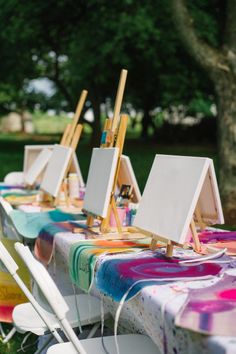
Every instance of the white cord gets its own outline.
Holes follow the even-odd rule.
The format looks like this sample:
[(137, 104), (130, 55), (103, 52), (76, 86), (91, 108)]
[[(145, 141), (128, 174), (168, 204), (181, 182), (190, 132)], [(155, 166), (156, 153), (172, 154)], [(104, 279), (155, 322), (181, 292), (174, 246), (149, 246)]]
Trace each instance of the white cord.
[(84, 332), (82, 330), (82, 329), (80, 317), (79, 308), (77, 298), (76, 289), (73, 283), (72, 282), (72, 286), (74, 294), (75, 304), (77, 313), (78, 325), (80, 333)]

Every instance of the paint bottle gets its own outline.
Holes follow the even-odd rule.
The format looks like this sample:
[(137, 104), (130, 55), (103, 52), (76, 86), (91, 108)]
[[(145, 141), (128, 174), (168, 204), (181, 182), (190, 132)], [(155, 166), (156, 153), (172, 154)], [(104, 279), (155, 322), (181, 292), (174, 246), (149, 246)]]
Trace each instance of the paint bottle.
[(79, 179), (77, 174), (75, 173), (70, 173), (68, 179), (69, 197), (72, 199), (78, 199), (79, 197)]
[(85, 194), (85, 190), (86, 190), (85, 186), (81, 187), (83, 186), (80, 186), (79, 191), (79, 198), (80, 200), (84, 200)]

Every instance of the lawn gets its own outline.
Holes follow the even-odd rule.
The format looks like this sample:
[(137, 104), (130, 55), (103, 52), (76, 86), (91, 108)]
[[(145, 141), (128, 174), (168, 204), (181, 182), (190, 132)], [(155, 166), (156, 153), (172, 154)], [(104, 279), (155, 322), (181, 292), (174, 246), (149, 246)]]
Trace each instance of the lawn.
[[(196, 146), (174, 145), (165, 146), (157, 143), (151, 142), (144, 143), (143, 141), (132, 138), (127, 138), (125, 144), (124, 149), (124, 153), (130, 157), (139, 184), (141, 191), (144, 188), (155, 154), (159, 153), (162, 154), (187, 155), (198, 156), (203, 156), (213, 158), (216, 166), (217, 166), (216, 149), (214, 146)], [(23, 167), (23, 163), (24, 145), (29, 144), (51, 144), (59, 141), (60, 135), (34, 135), (31, 139), (26, 135), (2, 135), (0, 137), (0, 180), (2, 180), (6, 174), (12, 171), (22, 171)], [(89, 145), (89, 140), (88, 136), (83, 136), (80, 142), (77, 150), (77, 154), (84, 178), (86, 180), (92, 149)]]

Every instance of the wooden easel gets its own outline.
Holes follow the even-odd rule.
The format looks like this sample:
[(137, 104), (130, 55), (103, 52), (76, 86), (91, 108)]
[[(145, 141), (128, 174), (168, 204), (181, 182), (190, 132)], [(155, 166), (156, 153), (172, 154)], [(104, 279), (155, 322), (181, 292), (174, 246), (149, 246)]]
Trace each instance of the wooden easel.
[(108, 211), (106, 218), (103, 219), (101, 225), (101, 231), (103, 232), (107, 232), (109, 228), (109, 223), (111, 212), (112, 211), (113, 211), (116, 222), (118, 232), (121, 233), (122, 231), (122, 226), (118, 215), (116, 203), (115, 198), (115, 191), (117, 183), (117, 181), (119, 173), (121, 156), (122, 155), (125, 138), (128, 122), (128, 116), (126, 115), (122, 115), (121, 118), (120, 122), (119, 129), (116, 140), (115, 145), (119, 150), (119, 154), (118, 159), (116, 171), (114, 180), (113, 185)]
[[(69, 206), (70, 202), (67, 188), (66, 179), (68, 174), (69, 174), (73, 157), (73, 152), (74, 154), (75, 153), (77, 146), (79, 142), (83, 127), (81, 124), (78, 124), (76, 128), (75, 129), (74, 135), (72, 137), (71, 143), (69, 147), (72, 148), (72, 152), (71, 157), (68, 164), (67, 168), (64, 174), (63, 180), (60, 189), (63, 189), (65, 194), (66, 205)], [(53, 204), (56, 206), (59, 204), (59, 198), (60, 190), (57, 197), (54, 200)]]
[[(70, 202), (67, 187), (66, 181), (65, 181), (69, 173), (72, 172), (71, 167), (72, 165), (73, 155), (76, 151), (77, 146), (79, 142), (83, 127), (81, 124), (77, 124), (81, 115), (86, 99), (88, 92), (87, 90), (83, 90), (80, 96), (73, 119), (72, 123), (68, 124), (65, 130), (61, 140), (60, 145), (71, 147), (73, 151), (72, 155), (68, 164), (68, 166), (64, 175), (61, 189), (62, 188), (64, 191), (65, 195), (66, 205), (69, 206)], [(54, 202), (54, 206), (58, 205), (59, 201), (59, 195), (55, 198)]]
[[(115, 199), (115, 191), (119, 172), (121, 155), (122, 155), (124, 143), (128, 122), (128, 115), (121, 115), (121, 118), (119, 120), (121, 106), (124, 92), (127, 75), (127, 70), (122, 69), (121, 73), (117, 93), (115, 103), (113, 119), (106, 119), (104, 124), (104, 128), (102, 134), (100, 147), (103, 148), (118, 147), (119, 151), (117, 166), (114, 180), (108, 209), (107, 216), (101, 220), (101, 226), (100, 228), (102, 232), (107, 232), (109, 229), (109, 223), (111, 211), (113, 211), (117, 226), (118, 232), (120, 233), (122, 232), (122, 228), (118, 214)], [(94, 223), (94, 218), (98, 216), (89, 214), (87, 211), (87, 226), (92, 227)]]
[(87, 90), (83, 90), (80, 96), (76, 109), (72, 122), (66, 126), (64, 133), (60, 142), (60, 145), (67, 146), (71, 146), (73, 138), (74, 138), (76, 128), (83, 109), (88, 92)]
[(51, 200), (51, 204), (56, 207), (59, 203), (59, 196), (61, 191), (64, 190), (66, 204), (68, 207), (70, 203), (68, 194), (67, 185), (65, 181), (65, 180), (67, 176), (71, 171), (71, 167), (73, 158), (73, 154), (75, 153), (77, 146), (79, 142), (83, 127), (81, 124), (77, 124), (79, 120), (88, 92), (85, 90), (83, 90), (80, 96), (80, 98), (77, 105), (75, 114), (72, 123), (68, 124), (65, 130), (59, 145), (72, 148), (73, 151), (66, 170), (62, 181), (60, 190), (56, 198), (50, 198)]
[[(38, 178), (43, 172), (52, 155), (53, 145), (51, 145), (48, 149), (44, 149), (42, 145), (41, 151), (38, 156), (34, 161), (31, 166), (29, 172), (30, 170), (31, 175), (26, 177), (26, 183), (25, 187), (28, 189), (31, 189), (35, 187)], [(83, 90), (79, 99), (74, 117), (72, 122), (66, 126), (62, 137), (59, 145), (65, 146), (69, 146), (72, 144), (72, 140), (75, 133), (76, 127), (82, 111), (87, 95), (87, 91)], [(33, 181), (27, 184), (28, 180)], [(69, 172), (73, 172), (72, 170)], [(72, 166), (72, 164), (69, 165)]]
[[(124, 144), (128, 121), (128, 115), (121, 115), (119, 127), (117, 135), (114, 134), (115, 139), (113, 141), (109, 142), (108, 146), (104, 147), (104, 144), (101, 144), (101, 147), (105, 148), (111, 147), (115, 147), (119, 149), (118, 158), (115, 175), (112, 188), (107, 214), (105, 218), (103, 218), (89, 214), (86, 210), (87, 216), (87, 227), (93, 227), (95, 217), (99, 218), (101, 221), (100, 229), (102, 233), (106, 233), (110, 231), (109, 223), (111, 212), (113, 211), (117, 227), (118, 233), (122, 233), (122, 226), (118, 215), (116, 203), (115, 198), (115, 191), (119, 172), (121, 156), (122, 154)], [(110, 119), (105, 122), (104, 128), (109, 127)]]

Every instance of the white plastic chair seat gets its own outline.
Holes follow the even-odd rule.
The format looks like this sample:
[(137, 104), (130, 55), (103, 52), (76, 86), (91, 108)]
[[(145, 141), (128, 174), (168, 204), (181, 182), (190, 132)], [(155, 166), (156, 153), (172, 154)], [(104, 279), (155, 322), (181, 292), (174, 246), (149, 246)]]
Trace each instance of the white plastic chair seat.
[[(127, 335), (118, 335), (118, 341), (120, 354), (159, 354), (160, 352), (158, 348), (152, 340), (148, 337), (144, 335), (132, 334)], [(81, 344), (82, 344), (87, 354), (106, 354), (103, 347), (101, 338), (93, 338), (89, 339), (81, 340)], [(78, 353), (70, 342), (53, 345), (48, 349), (47, 354), (78, 354)], [(105, 347), (110, 354), (117, 354), (115, 344), (114, 336), (108, 336), (104, 338)]]
[[(69, 311), (66, 316), (69, 322), (73, 328), (78, 327), (79, 323), (83, 326), (86, 325), (93, 324), (101, 320), (101, 315), (100, 300), (95, 297), (84, 294), (76, 294), (77, 302), (79, 305), (79, 320), (78, 317), (78, 312), (76, 306), (75, 295), (65, 296), (65, 300), (69, 307)], [(45, 334), (48, 330), (47, 326), (37, 313), (31, 304), (32, 303), (25, 303), (16, 306), (12, 314), (13, 318), (14, 325), (18, 332), (24, 333), (29, 331), (34, 333), (39, 336)], [(42, 309), (46, 314), (52, 324), (53, 328), (59, 328), (59, 325), (55, 315), (53, 313), (49, 312), (42, 308)], [(105, 318), (108, 316), (108, 312), (105, 310), (104, 311)]]
[(11, 185), (17, 185), (21, 186), (24, 185), (24, 173), (21, 171), (15, 171), (7, 174), (4, 178), (4, 183)]

